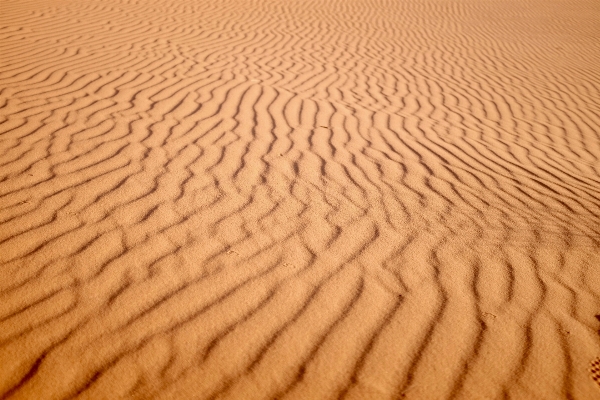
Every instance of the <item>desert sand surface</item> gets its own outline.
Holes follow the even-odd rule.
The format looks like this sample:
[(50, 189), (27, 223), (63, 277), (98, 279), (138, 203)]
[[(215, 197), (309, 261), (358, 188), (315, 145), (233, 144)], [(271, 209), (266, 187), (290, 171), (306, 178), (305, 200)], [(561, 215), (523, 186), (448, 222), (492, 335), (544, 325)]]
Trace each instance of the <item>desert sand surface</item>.
[(600, 399), (600, 149), (600, 2), (593, 0), (218, 0), (0, 0), (0, 398), (14, 399), (273, 399), (525, 399)]

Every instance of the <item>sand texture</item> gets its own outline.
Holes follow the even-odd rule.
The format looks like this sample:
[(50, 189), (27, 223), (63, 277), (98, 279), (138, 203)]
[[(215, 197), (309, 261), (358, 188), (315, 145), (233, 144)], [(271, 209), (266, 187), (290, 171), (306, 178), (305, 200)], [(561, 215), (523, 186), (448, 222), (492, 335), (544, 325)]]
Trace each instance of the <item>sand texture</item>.
[(14, 399), (273, 399), (589, 399), (600, 398), (600, 169), (600, 1), (587, 0), (0, 0), (0, 398)]

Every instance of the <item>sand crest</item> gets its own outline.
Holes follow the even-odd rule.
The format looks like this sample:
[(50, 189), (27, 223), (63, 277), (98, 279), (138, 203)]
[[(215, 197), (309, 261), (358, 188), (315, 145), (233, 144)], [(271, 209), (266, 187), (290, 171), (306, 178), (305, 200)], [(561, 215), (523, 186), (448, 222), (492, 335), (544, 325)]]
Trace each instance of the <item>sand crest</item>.
[(600, 2), (593, 0), (326, 0), (234, 0), (212, 1), (168, 0), (0, 0), (0, 398), (21, 399), (103, 398), (226, 399), (393, 399), (600, 398), (600, 335), (600, 170)]

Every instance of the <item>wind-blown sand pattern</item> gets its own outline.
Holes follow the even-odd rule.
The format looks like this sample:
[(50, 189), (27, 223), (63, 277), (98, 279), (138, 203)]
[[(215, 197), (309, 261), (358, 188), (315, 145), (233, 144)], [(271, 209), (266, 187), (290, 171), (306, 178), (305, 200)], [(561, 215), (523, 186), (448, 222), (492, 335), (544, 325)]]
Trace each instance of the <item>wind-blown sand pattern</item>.
[(590, 1), (410, 0), (270, 0), (176, 1), (164, 0), (42, 1), (0, 0), (0, 398), (30, 399), (167, 398), (297, 399), (588, 398), (600, 397), (597, 368), (600, 343), (600, 201), (600, 2)]

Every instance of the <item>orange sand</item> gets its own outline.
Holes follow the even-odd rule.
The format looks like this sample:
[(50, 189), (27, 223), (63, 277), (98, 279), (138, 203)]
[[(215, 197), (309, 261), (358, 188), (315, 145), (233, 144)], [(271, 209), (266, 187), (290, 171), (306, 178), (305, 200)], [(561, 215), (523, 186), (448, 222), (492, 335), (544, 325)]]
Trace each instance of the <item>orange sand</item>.
[(498, 399), (600, 398), (600, 374), (590, 369), (600, 351), (600, 237), (600, 3), (596, 0), (95, 0), (0, 0), (0, 398), (23, 399), (101, 398), (362, 399)]

